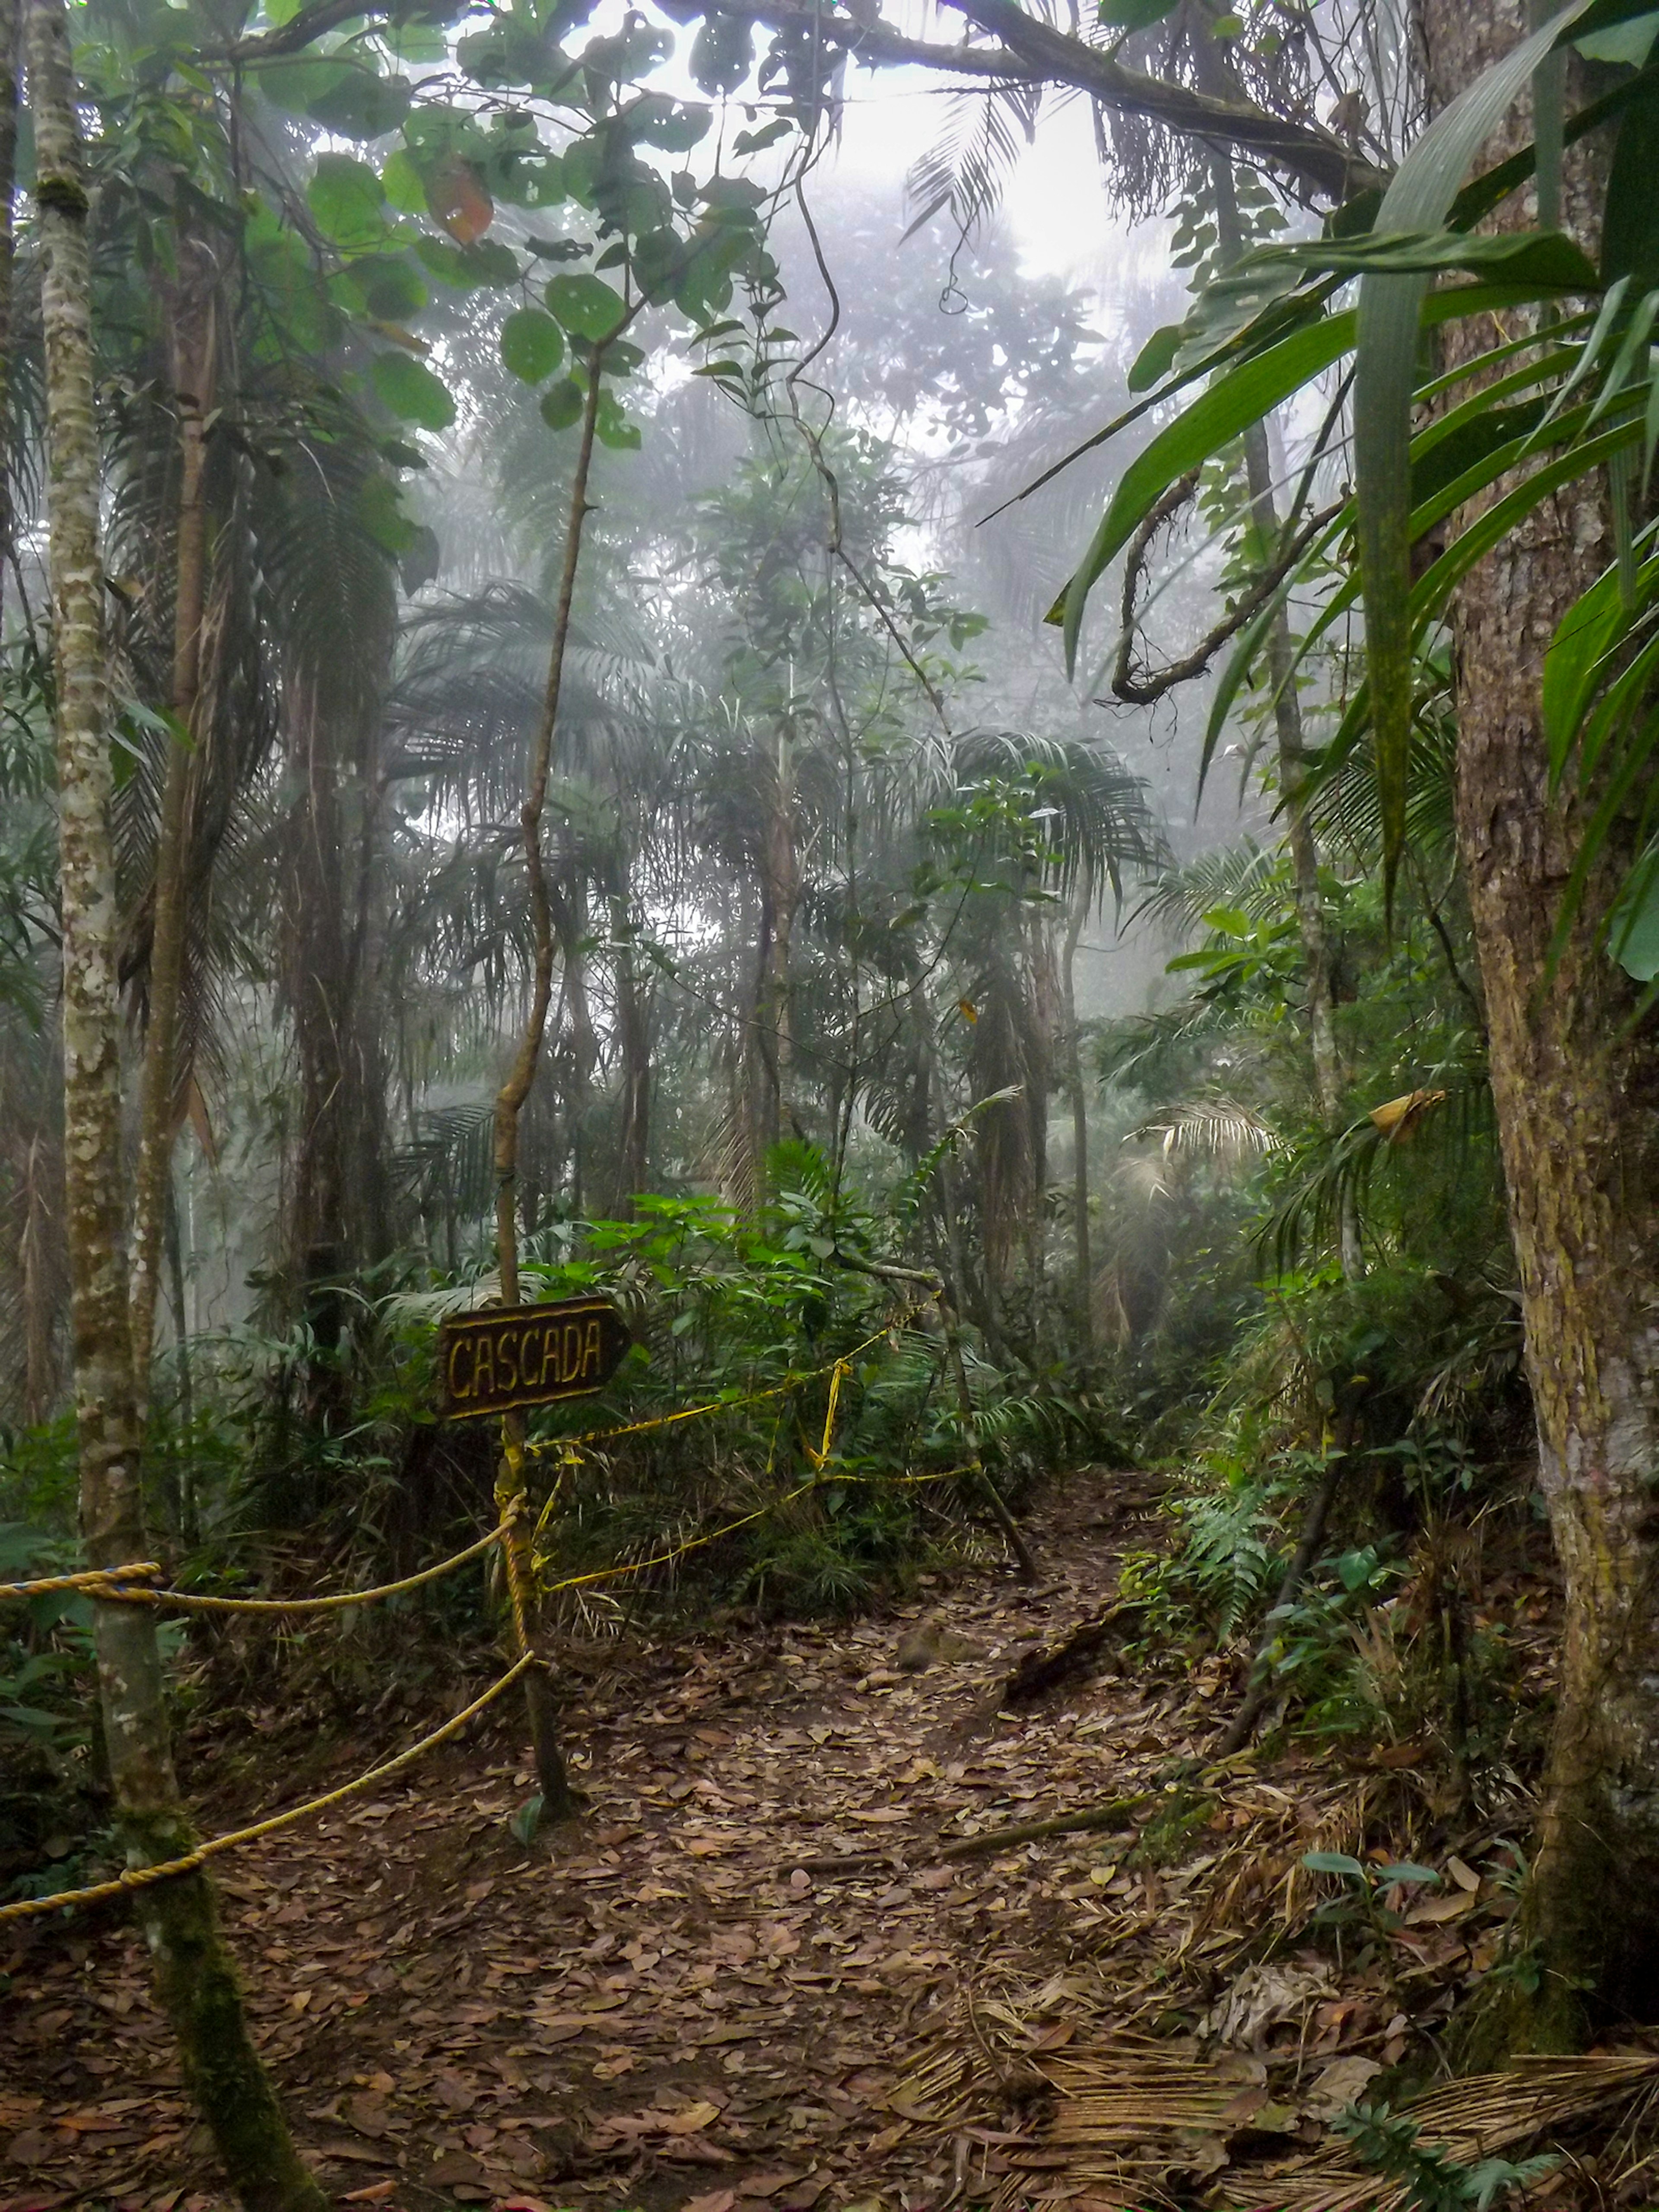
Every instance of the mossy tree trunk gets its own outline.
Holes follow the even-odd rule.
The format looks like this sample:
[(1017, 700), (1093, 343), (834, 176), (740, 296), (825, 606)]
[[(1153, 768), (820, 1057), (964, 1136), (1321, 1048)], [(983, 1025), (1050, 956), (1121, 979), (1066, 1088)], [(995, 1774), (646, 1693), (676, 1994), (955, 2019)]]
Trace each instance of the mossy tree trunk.
[[(143, 1556), (137, 1407), (131, 1353), (121, 1177), (117, 903), (110, 822), (112, 793), (99, 517), (100, 455), (94, 412), (87, 217), (70, 49), (62, 0), (28, 0), (27, 53), (36, 156), (46, 364), (50, 585), (56, 672), (66, 1181), (82, 1536), (90, 1565), (108, 1567)], [(234, 1966), (218, 1928), (212, 1887), (200, 1873), (137, 1892), (137, 1905), (162, 2003), (178, 2037), (187, 2082), (211, 2130), (234, 2186), (251, 2212), (319, 2212), (327, 2202), (298, 2160), (250, 2035)], [(94, 1626), (104, 1735), (120, 1834), (130, 1865), (156, 1863), (190, 1850), (194, 1840), (175, 1785), (154, 1617), (137, 1606), (98, 1605)]]
[[(1538, 509), (1471, 574), (1455, 610), (1455, 680), (1458, 723), (1457, 833), (1486, 1001), (1492, 1079), (1518, 1267), (1543, 1490), (1565, 1584), (1565, 1617), (1558, 1698), (1532, 1877), (1520, 1927), (1537, 1972), (1515, 1976), (1474, 2016), (1464, 2054), (1482, 2063), (1501, 2048), (1570, 2048), (1604, 2021), (1659, 2014), (1659, 1041), (1651, 1016), (1632, 1027), (1635, 991), (1608, 957), (1600, 927), (1619, 873), (1615, 854), (1590, 884), (1577, 925), (1553, 969), (1551, 939), (1584, 826), (1586, 803), (1572, 787), (1552, 793), (1540, 707), (1541, 659), (1559, 617), (1613, 556), (1601, 485), (1589, 479)], [(1442, 107), (1521, 38), (1528, 25), (1515, 0), (1419, 0), (1432, 106)], [(1572, 150), (1563, 173), (1565, 219), (1593, 252), (1605, 191), (1607, 146), (1593, 137)], [(1487, 154), (1498, 159), (1529, 131), (1522, 116)], [(1468, 349), (1493, 342), (1491, 326), (1459, 340)]]

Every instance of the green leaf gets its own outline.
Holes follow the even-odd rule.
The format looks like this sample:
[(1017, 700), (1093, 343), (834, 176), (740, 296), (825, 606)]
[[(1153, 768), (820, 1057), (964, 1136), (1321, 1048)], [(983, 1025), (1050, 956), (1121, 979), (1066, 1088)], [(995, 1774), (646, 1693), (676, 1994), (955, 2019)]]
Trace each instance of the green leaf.
[(1620, 966), (1636, 981), (1649, 984), (1659, 978), (1659, 848), (1650, 843), (1632, 869), (1610, 912), (1608, 922), (1609, 950)]
[(1102, 0), (1098, 19), (1103, 27), (1131, 33), (1149, 27), (1170, 14), (1179, 0)]
[(593, 343), (604, 341), (618, 329), (627, 313), (618, 295), (595, 275), (584, 273), (559, 276), (549, 281), (544, 295), (550, 312), (567, 331)]
[(626, 109), (620, 119), (630, 142), (649, 144), (668, 151), (686, 152), (706, 136), (713, 122), (713, 110), (703, 102), (683, 103), (659, 94), (645, 94)]
[(483, 240), (464, 249), (442, 240), (424, 236), (416, 240), (414, 250), (422, 264), (441, 283), (461, 291), (517, 283), (520, 273), (518, 260), (511, 249), (495, 240)]
[(1322, 272), (1364, 275), (1374, 270), (1413, 273), (1460, 270), (1522, 286), (1535, 286), (1539, 293), (1594, 293), (1601, 288), (1597, 272), (1574, 240), (1558, 230), (1470, 234), (1453, 229), (1441, 229), (1416, 235), (1376, 233), (1348, 244), (1321, 240), (1297, 246), (1273, 248), (1270, 254), (1255, 257), (1251, 268), (1283, 261)]
[(428, 211), (425, 188), (417, 168), (406, 150), (400, 148), (390, 155), (382, 167), (380, 176), (381, 191), (387, 203), (400, 213), (421, 216)]
[(1601, 262), (1603, 280), (1609, 284), (1627, 274), (1644, 292), (1659, 284), (1659, 85), (1645, 98), (1631, 105), (1622, 118), (1613, 150), (1603, 216)]
[(552, 317), (538, 308), (526, 307), (516, 311), (505, 319), (500, 335), (501, 358), (510, 373), (528, 383), (539, 384), (559, 369), (565, 355), (564, 334)]
[(1559, 622), (1544, 659), (1541, 690), (1541, 716), (1548, 744), (1552, 781), (1560, 782), (1593, 693), (1601, 658), (1625, 628), (1624, 605), (1616, 568), (1607, 571), (1575, 601)]
[(1150, 389), (1169, 374), (1182, 341), (1183, 327), (1180, 325), (1169, 325), (1157, 329), (1139, 353), (1127, 376), (1128, 390), (1138, 392)]
[(583, 412), (586, 397), (582, 386), (572, 380), (567, 379), (552, 386), (543, 396), (539, 409), (544, 421), (553, 430), (567, 429), (579, 421)]
[[(1389, 905), (1404, 842), (1413, 692), (1411, 556), (1411, 419), (1423, 302), (1431, 280), (1427, 274), (1365, 276), (1359, 301), (1354, 410), (1354, 450), (1361, 581), (1364, 607), (1374, 766), (1381, 822), (1385, 900)], [(1378, 234), (1419, 233), (1442, 227), (1472, 163), (1550, 50), (1567, 18), (1558, 18), (1521, 43), (1473, 83), (1435, 119), (1407, 155), (1384, 196), (1376, 222)]]
[(1359, 1860), (1349, 1855), (1330, 1851), (1310, 1851), (1303, 1855), (1301, 1863), (1310, 1872), (1340, 1875), (1364, 1881), (1367, 1871)]
[(513, 1815), (508, 1822), (509, 1831), (516, 1841), (527, 1851), (531, 1849), (540, 1825), (544, 1807), (544, 1799), (538, 1792), (532, 1796)]
[(728, 95), (738, 91), (750, 76), (754, 63), (754, 27), (748, 19), (722, 14), (712, 7), (708, 9), (690, 52), (690, 67), (693, 80), (701, 90), (712, 95)]
[(1391, 1886), (1397, 1884), (1438, 1884), (1443, 1877), (1434, 1869), (1415, 1863), (1404, 1862), (1384, 1864), (1376, 1869), (1375, 1878), (1379, 1884)]
[(370, 370), (374, 386), (383, 404), (397, 416), (434, 433), (447, 428), (455, 420), (456, 404), (446, 384), (425, 365), (404, 352), (390, 351), (376, 356)]
[(380, 177), (374, 168), (351, 156), (327, 153), (320, 155), (307, 187), (307, 201), (317, 225), (324, 235), (348, 252), (364, 252), (382, 242), (386, 227)]
[(1156, 437), (1127, 467), (1084, 559), (1048, 619), (1063, 626), (1067, 669), (1074, 667), (1079, 635), (1088, 592), (1164, 492), (1340, 357), (1355, 340), (1355, 317), (1350, 311), (1324, 318), (1268, 350), (1221, 374), (1197, 401)]
[(411, 105), (412, 86), (402, 76), (382, 76), (368, 68), (354, 67), (313, 95), (307, 102), (307, 113), (336, 135), (366, 140), (378, 139), (398, 127)]
[(607, 389), (600, 393), (595, 422), (595, 434), (600, 443), (612, 449), (637, 451), (641, 444), (641, 433), (638, 425), (629, 419), (615, 395)]

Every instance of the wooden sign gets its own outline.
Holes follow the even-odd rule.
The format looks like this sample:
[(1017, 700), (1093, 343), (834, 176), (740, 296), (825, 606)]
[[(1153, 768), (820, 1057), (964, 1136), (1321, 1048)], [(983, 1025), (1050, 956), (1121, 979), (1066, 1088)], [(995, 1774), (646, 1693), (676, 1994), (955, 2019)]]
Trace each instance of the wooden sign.
[(532, 1306), (487, 1309), (455, 1316), (441, 1325), (438, 1341), (442, 1418), (451, 1419), (498, 1413), (597, 1392), (611, 1378), (633, 1340), (615, 1306), (603, 1297), (583, 1297)]

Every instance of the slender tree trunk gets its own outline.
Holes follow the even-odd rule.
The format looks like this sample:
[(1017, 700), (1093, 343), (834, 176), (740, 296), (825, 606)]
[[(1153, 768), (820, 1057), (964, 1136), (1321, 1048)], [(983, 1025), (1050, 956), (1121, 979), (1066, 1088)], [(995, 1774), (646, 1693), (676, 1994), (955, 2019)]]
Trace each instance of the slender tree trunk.
[(617, 943), (615, 974), (618, 1046), (622, 1075), (621, 1118), (616, 1208), (619, 1218), (631, 1217), (633, 1198), (648, 1188), (651, 1084), (651, 1012), (635, 959), (625, 899), (618, 898), (612, 902), (612, 933)]
[(1070, 1096), (1073, 1139), (1074, 1295), (1079, 1353), (1085, 1367), (1092, 1362), (1094, 1349), (1092, 1316), (1093, 1289), (1091, 1242), (1087, 1100), (1075, 999), (1074, 967), (1079, 942), (1091, 907), (1091, 886), (1081, 873), (1067, 921), (1061, 968), (1066, 1080)]
[[(1285, 814), (1285, 832), (1305, 981), (1305, 1019), (1319, 1119), (1332, 1132), (1340, 1125), (1343, 1079), (1334, 1026), (1332, 963), (1320, 877), (1318, 851), (1309, 813), (1307, 758), (1300, 700), (1294, 681), (1295, 649), (1287, 613), (1281, 602), (1271, 618), (1266, 642), (1266, 663), (1272, 690), (1279, 782)], [(1264, 558), (1277, 546), (1279, 527), (1267, 425), (1261, 420), (1247, 428), (1243, 442), (1251, 507)], [(1225, 264), (1237, 260), (1245, 246), (1231, 160), (1218, 154), (1213, 160), (1218, 248)], [(1212, 32), (1210, 16), (1202, 13), (1192, 27), (1200, 55), (1200, 78), (1219, 94), (1237, 90), (1233, 74)], [(1352, 1282), (1364, 1272), (1358, 1217), (1351, 1191), (1344, 1193), (1339, 1220), (1340, 1256), (1345, 1277)]]
[(169, 737), (155, 856), (152, 931), (129, 1293), (135, 1384), (141, 1424), (145, 1417), (175, 1126), (176, 1040), (188, 923), (185, 888), (189, 813), (208, 567), (204, 421), (213, 404), (215, 266), (194, 240), (180, 235), (178, 243), (179, 280), (168, 288), (174, 398), (179, 428), (179, 488), (175, 538), (174, 631), (171, 706), (175, 729)]
[(9, 463), (10, 368), (12, 348), (12, 311), (15, 248), (14, 231), (18, 82), (21, 60), (21, 0), (0, 0), (0, 616), (3, 613), (4, 562), (12, 553), (12, 510)]
[[(532, 743), (521, 817), (534, 947), (531, 1006), (514, 1060), (496, 1100), (494, 1133), (498, 1263), (501, 1303), (509, 1307), (520, 1304), (518, 1199), (519, 1122), (538, 1066), (551, 994), (556, 940), (555, 915), (540, 838), (584, 526), (601, 381), (597, 352), (590, 367), (571, 493), (550, 657), (541, 718)], [(515, 1644), (520, 1655), (534, 1648), (538, 1612), (523, 1474), (524, 1415), (513, 1412), (503, 1417), (503, 1449), (495, 1498), (509, 1529), (505, 1551)], [(544, 1666), (538, 1664), (526, 1676), (529, 1717), (544, 1815), (551, 1820), (570, 1818), (580, 1810), (559, 1747), (551, 1686)]]
[[(110, 827), (111, 781), (99, 520), (100, 459), (94, 401), (87, 214), (68, 36), (61, 0), (29, 0), (29, 78), (36, 151), (46, 361), (50, 580), (57, 681), (66, 1178), (83, 1540), (89, 1565), (108, 1567), (143, 1555), (139, 1450), (123, 1239), (116, 890)], [(136, 1900), (162, 2002), (179, 2039), (186, 2081), (209, 2124), (237, 2193), (252, 2212), (320, 2212), (326, 2201), (298, 2159), (249, 2033), (236, 1972), (217, 1925), (212, 1887), (201, 1873), (139, 1891)], [(130, 1864), (155, 1863), (188, 1850), (194, 1840), (174, 1781), (155, 1622), (145, 1608), (101, 1603), (93, 1609), (100, 1694), (118, 1826)]]
[(19, 1255), (24, 1317), (25, 1352), (24, 1419), (32, 1425), (47, 1419), (54, 1395), (52, 1353), (52, 1307), (47, 1276), (46, 1247), (49, 1212), (46, 1193), (46, 1167), (40, 1135), (37, 1134), (29, 1141), (25, 1161), (25, 1220)]
[[(1557, 912), (1583, 831), (1587, 805), (1571, 784), (1553, 794), (1540, 710), (1540, 658), (1559, 617), (1613, 556), (1610, 523), (1598, 484), (1587, 481), (1534, 511), (1469, 577), (1455, 604), (1454, 670), (1458, 719), (1457, 832), (1486, 1004), (1492, 1080), (1521, 1281), (1527, 1359), (1539, 1434), (1540, 1478), (1565, 1578), (1565, 1622), (1556, 1711), (1532, 1877), (1520, 1924), (1540, 1967), (1535, 1995), (1514, 1977), (1473, 2017), (1463, 2047), (1477, 2061), (1501, 2047), (1567, 2047), (1602, 2021), (1659, 2011), (1659, 1517), (1653, 1486), (1659, 1455), (1659, 1041), (1651, 1016), (1632, 1026), (1636, 992), (1609, 958), (1599, 932), (1620, 872), (1617, 855), (1597, 871), (1559, 963), (1547, 958)], [(1527, 23), (1511, 0), (1419, 0), (1432, 106), (1441, 107), (1522, 35)], [(1565, 224), (1595, 251), (1607, 153), (1598, 137), (1571, 149), (1563, 171)], [(1523, 134), (1516, 119), (1487, 155), (1498, 160)], [(1459, 335), (1460, 349), (1491, 342), (1491, 327)]]

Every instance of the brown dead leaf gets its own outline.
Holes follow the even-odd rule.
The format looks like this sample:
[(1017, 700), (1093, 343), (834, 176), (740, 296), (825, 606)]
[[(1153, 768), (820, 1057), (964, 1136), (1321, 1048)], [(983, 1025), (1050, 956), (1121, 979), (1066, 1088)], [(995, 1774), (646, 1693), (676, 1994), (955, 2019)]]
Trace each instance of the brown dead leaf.
[(1478, 1901), (1474, 1894), (1461, 1890), (1455, 1894), (1429, 1899), (1412, 1907), (1406, 1915), (1407, 1925), (1439, 1924), (1460, 1918), (1475, 1909)]
[(737, 2185), (737, 2192), (739, 2197), (746, 2199), (769, 2199), (785, 2189), (793, 2186), (806, 2179), (805, 2171), (799, 2169), (772, 2170), (745, 2179)]
[(12, 2139), (7, 2152), (8, 2163), (27, 2167), (43, 2164), (51, 2154), (52, 2146), (45, 2132), (39, 2129), (31, 2128), (24, 2130)]
[(650, 2115), (657, 2120), (663, 2132), (672, 2135), (688, 2135), (708, 2126), (720, 2117), (720, 2107), (703, 2099), (680, 2111)]
[(432, 215), (462, 247), (471, 246), (485, 234), (494, 220), (494, 203), (471, 164), (457, 157), (440, 166), (426, 185), (428, 204)]
[(732, 2212), (736, 2202), (736, 2191), (727, 2187), (687, 2200), (681, 2209), (681, 2212)]
[(472, 2110), (477, 2102), (477, 2094), (474, 2088), (458, 2075), (447, 2071), (439, 2073), (433, 2084), (433, 2094), (447, 2109), (458, 2114), (464, 2114)]
[(394, 2154), (352, 2141), (337, 2139), (327, 2142), (319, 2146), (319, 2154), (325, 2159), (380, 2165), (395, 2164)]
[(383, 2202), (395, 2192), (399, 2185), (395, 2178), (374, 2182), (356, 2191), (346, 2192), (341, 2201), (349, 2203), (374, 2203)]

